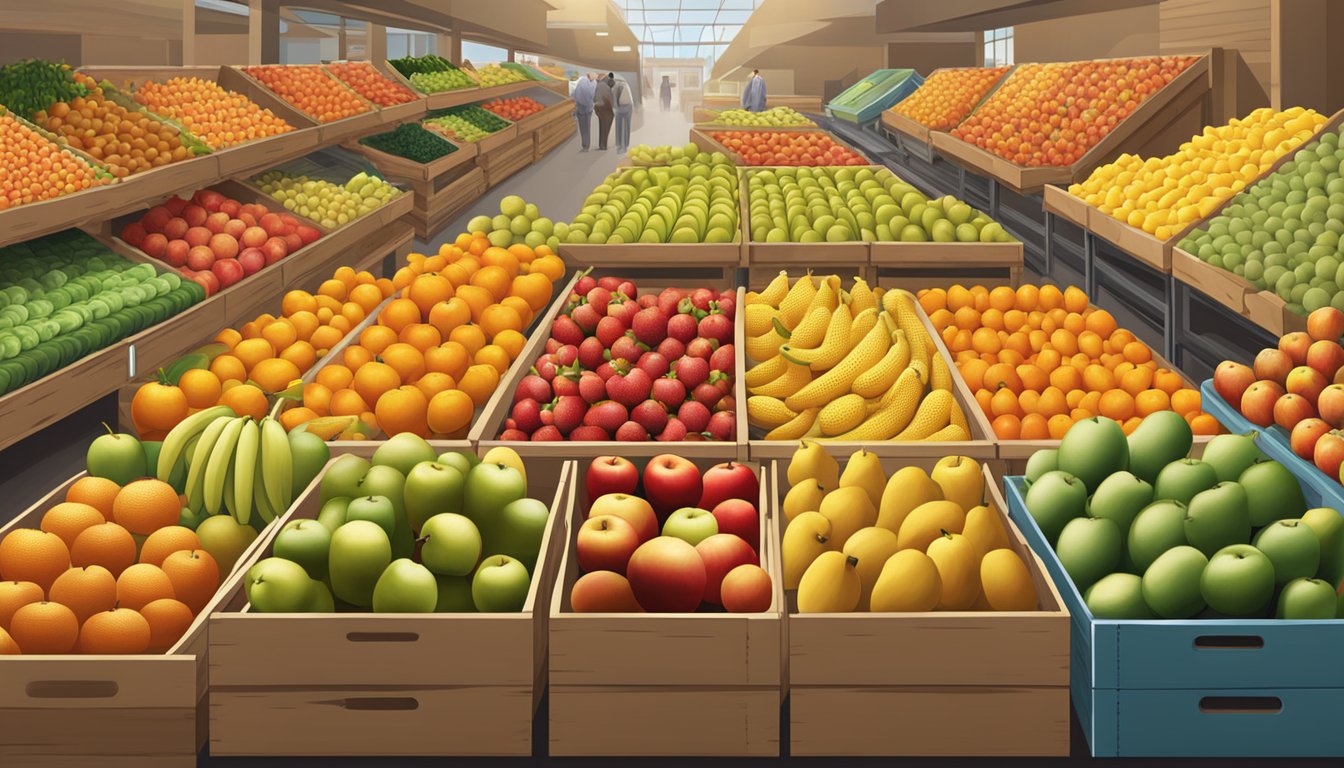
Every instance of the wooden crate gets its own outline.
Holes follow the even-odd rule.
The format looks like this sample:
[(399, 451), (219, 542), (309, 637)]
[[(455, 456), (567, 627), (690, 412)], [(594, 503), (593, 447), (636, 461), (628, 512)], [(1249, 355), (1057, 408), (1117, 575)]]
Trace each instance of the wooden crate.
[(496, 149), (482, 154), (477, 159), (477, 163), (484, 171), (487, 187), (494, 187), (515, 173), (527, 167), (533, 162), (535, 155), (535, 141), (532, 132), (518, 134), (512, 142)]
[[(746, 162), (741, 155), (731, 150), (714, 138), (712, 134), (724, 132), (777, 133), (815, 133), (827, 136), (834, 142), (861, 157), (868, 163), (873, 162), (866, 153), (850, 144), (837, 134), (817, 128), (808, 129), (786, 128), (738, 128), (693, 126), (690, 131), (689, 141), (705, 152), (720, 152), (726, 155), (734, 164), (744, 168), (758, 168), (777, 167), (770, 164), (753, 165)], [(800, 165), (793, 165), (788, 167), (807, 167)]]
[[(377, 107), (331, 74), (319, 65), (302, 65), (306, 66), (317, 66), (322, 73), (340, 88), (351, 94), (366, 107), (366, 111), (330, 122), (323, 123), (292, 104), (291, 108), (306, 116), (317, 124), (320, 144), (327, 145), (334, 144), (366, 134), (374, 132), (385, 123)], [(275, 93), (245, 71), (245, 67), (251, 65), (236, 65), (227, 67), (238, 77), (247, 81), (256, 88)], [(276, 93), (276, 98), (282, 98)]]
[[(735, 315), (735, 355), (734, 397), (738, 404), (736, 434), (732, 441), (689, 441), (667, 443), (650, 440), (641, 442), (591, 441), (565, 440), (565, 455), (585, 458), (613, 454), (635, 457), (649, 457), (673, 450), (680, 455), (694, 459), (744, 460), (747, 456), (745, 403), (743, 318), (743, 290), (737, 290), (737, 311)], [(561, 311), (574, 283), (580, 275), (576, 274), (564, 290), (557, 292), (557, 299), (544, 319), (536, 325), (523, 352), (503, 380), (473, 426), (469, 440), (483, 452), (497, 446), (510, 447), (524, 457), (554, 455), (554, 447), (545, 442), (518, 442), (498, 440), (512, 408), (514, 392), (534, 363), (544, 352), (552, 324)], [(673, 269), (660, 269), (661, 279), (651, 276), (647, 279), (631, 274), (632, 270), (605, 268), (591, 272), (594, 277), (613, 275), (634, 280), (641, 291), (652, 291), (667, 287), (706, 287), (718, 290), (730, 287), (732, 283), (717, 281), (684, 282)]]
[[(212, 755), (310, 755), (314, 756), (395, 755), (532, 755), (532, 720), (545, 685), (548, 603), (564, 541), (564, 517), (572, 502), (574, 466), (572, 461), (558, 460), (529, 465), (529, 497), (550, 500), (551, 516), (523, 611), (515, 614), (442, 613), (422, 614), (331, 613), (325, 614), (266, 614), (250, 611), (244, 588), (245, 569), (240, 569), (224, 588), (225, 597), (210, 621), (210, 751)], [(277, 525), (300, 519), (317, 519), (320, 477)], [(266, 537), (246, 565), (272, 555), (273, 537)]]
[(1250, 294), (1259, 292), (1250, 282), (1232, 272), (1214, 267), (1177, 246), (1172, 252), (1172, 274), (1174, 278), (1194, 288), (1209, 298), (1242, 316), (1247, 316), (1246, 298)]
[[(895, 111), (895, 106), (883, 111), (879, 119), (882, 129), (890, 135), (902, 149), (927, 163), (933, 162), (935, 155), (932, 134), (945, 132), (949, 129), (937, 129), (929, 127)], [(1008, 78), (1015, 66), (1010, 66), (965, 115), (971, 114), (989, 99)], [(970, 68), (951, 67), (934, 69), (926, 79), (926, 83), (941, 71)]]
[[(870, 243), (865, 241), (801, 243), (787, 242), (769, 243), (752, 239), (747, 178), (752, 169), (742, 168), (739, 173), (740, 226), (743, 233), (745, 259), (742, 265), (749, 268), (765, 267), (771, 275), (781, 269), (804, 271), (823, 264), (827, 270), (866, 270), (870, 264)], [(847, 166), (854, 169), (867, 168), (876, 172), (882, 166)]]
[[(1028, 565), (1038, 597), (1037, 609), (1029, 612), (974, 612), (798, 614), (795, 591), (787, 591), (790, 737), (790, 755), (1059, 756), (1069, 755), (1069, 614), (1044, 565), (1009, 518), (996, 476), (984, 465), (986, 492), (1009, 536), (1009, 546)], [(788, 489), (785, 461), (774, 461), (769, 471), (772, 536), (781, 537), (787, 524), (780, 506)], [(939, 459), (928, 453), (920, 458), (882, 460), (888, 474), (908, 465), (931, 470)]]
[(1306, 318), (1289, 310), (1286, 303), (1273, 291), (1255, 291), (1247, 294), (1245, 300), (1245, 316), (1254, 323), (1274, 335), (1281, 336), (1293, 332), (1306, 330)]
[(1090, 207), (1081, 199), (1069, 193), (1066, 187), (1051, 184), (1044, 187), (1043, 194), (1043, 206), (1045, 210), (1056, 215), (1077, 226), (1084, 229), (1088, 228)]
[[(646, 614), (574, 613), (568, 596), (579, 575), (575, 540), (589, 504), (584, 485), (576, 480), (562, 560), (550, 607), (549, 752), (551, 756), (597, 755), (608, 756), (716, 755), (773, 756), (780, 754), (780, 708), (783, 678), (783, 594), (777, 542), (768, 533), (773, 523), (765, 509), (770, 473), (753, 463), (761, 479), (761, 565), (770, 575), (777, 589), (769, 611), (757, 614), (703, 613)], [(715, 461), (697, 457), (694, 461), (703, 471)]]
[(420, 163), (410, 159), (381, 151), (358, 141), (345, 143), (343, 147), (363, 155), (370, 160), (383, 176), (391, 180), (404, 181), (411, 184), (434, 181), (476, 158), (478, 153), (477, 145), (470, 142), (456, 142), (436, 132), (444, 140), (457, 147), (456, 151), (427, 163)]
[[(393, 125), (423, 118), (428, 108), (428, 100), (421, 94), (420, 97), (409, 102), (388, 106), (380, 105), (366, 98), (377, 111), (380, 121), (385, 125)], [(404, 86), (413, 93), (420, 93), (408, 84), (392, 77), (372, 63), (367, 62), (380, 74), (395, 82)], [(343, 60), (337, 60), (323, 65), (324, 71), (333, 78), (340, 80), (330, 68), (330, 64), (362, 63)]]
[(577, 126), (574, 120), (568, 119), (568, 115), (563, 118), (557, 119), (539, 126), (534, 133), (534, 162), (540, 161), (543, 156), (568, 141), (577, 131)]
[(409, 218), (414, 225), (417, 236), (422, 240), (429, 241), (444, 227), (472, 205), (484, 194), (487, 188), (485, 173), (473, 164), (459, 166), (460, 175), (445, 175), (433, 182), (425, 183), (425, 194), (417, 193), (414, 206)]
[(939, 284), (945, 284), (949, 278), (961, 282), (979, 283), (989, 286), (1007, 285), (1016, 288), (1020, 283), (1024, 260), (1022, 243), (938, 243), (872, 242), (870, 246), (870, 259), (880, 285), (888, 284), (911, 290)]
[[(225, 596), (222, 586), (174, 646), (164, 654), (0, 656), (0, 761), (8, 765), (41, 768), (98, 765), (132, 768), (193, 768), (206, 741), (208, 645), (208, 618)], [(36, 528), (47, 509), (64, 500), (67, 489), (87, 473), (79, 472), (0, 529), (0, 538), (19, 528)], [(245, 563), (275, 527), (270, 527), (250, 545), (237, 562)]]
[[(403, 75), (384, 58), (373, 62), (375, 67), (386, 76), (412, 90), (425, 96), (425, 103), (428, 110), (434, 110), (471, 103), (480, 99), (481, 89), (476, 86), (472, 86), (456, 90), (427, 94), (412, 85), (409, 79)], [(464, 69), (463, 71), (470, 73), (470, 70)]]

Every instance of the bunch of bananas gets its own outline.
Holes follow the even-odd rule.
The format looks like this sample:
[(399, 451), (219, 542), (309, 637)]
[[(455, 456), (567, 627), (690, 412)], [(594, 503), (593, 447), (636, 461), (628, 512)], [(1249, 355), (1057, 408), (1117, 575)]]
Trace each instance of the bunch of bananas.
[(165, 438), (158, 459), (156, 475), (166, 481), (180, 464), (185, 464), (187, 506), (193, 514), (220, 514), (226, 510), (239, 524), (248, 525), (254, 510), (266, 524), (286, 511), (294, 498), (294, 461), (288, 436), (281, 423), (270, 414), (258, 421), (248, 416), (237, 416), (229, 406), (214, 406), (190, 415), (171, 430)]
[(836, 274), (816, 279), (810, 272), (790, 285), (787, 272), (781, 272), (762, 292), (746, 294), (745, 323), (747, 354), (756, 364), (746, 372), (749, 422), (768, 431), (765, 440), (828, 439), (848, 441), (962, 441), (971, 439), (965, 415), (953, 396), (950, 370), (918, 316), (914, 296), (904, 290), (873, 289), (857, 276), (847, 292)]

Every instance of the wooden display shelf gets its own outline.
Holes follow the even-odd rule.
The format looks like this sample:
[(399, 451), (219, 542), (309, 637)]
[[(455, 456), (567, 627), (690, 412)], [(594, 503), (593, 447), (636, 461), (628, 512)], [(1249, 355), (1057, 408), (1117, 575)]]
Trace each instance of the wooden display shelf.
[[(982, 466), (987, 498), (1008, 534), (1009, 546), (1028, 567), (1037, 595), (1037, 609), (1023, 612), (941, 611), (922, 613), (797, 613), (796, 592), (787, 591), (791, 755), (1005, 756), (1009, 755), (1068, 756), (1070, 742), (1069, 681), (1069, 613), (1045, 568), (1007, 514), (1008, 507), (988, 466)], [(772, 536), (781, 537), (787, 524), (781, 505), (788, 488), (784, 461), (774, 461), (769, 469)], [(930, 471), (939, 460), (928, 453), (923, 457), (881, 460), (887, 474), (910, 465)]]
[[(586, 458), (614, 454), (630, 457), (649, 457), (673, 450), (679, 455), (692, 459), (743, 460), (747, 457), (746, 394), (744, 379), (743, 334), (743, 290), (738, 288), (734, 326), (735, 344), (734, 398), (740, 406), (736, 416), (735, 438), (731, 441), (684, 441), (673, 443), (659, 442), (652, 439), (640, 442), (594, 441), (564, 440), (565, 456)], [(545, 442), (514, 442), (497, 439), (512, 409), (514, 392), (535, 362), (544, 353), (554, 320), (559, 315), (574, 284), (580, 275), (576, 273), (564, 290), (556, 293), (557, 298), (543, 320), (536, 325), (523, 352), (503, 380), (473, 425), (468, 439), (482, 452), (500, 446), (510, 447), (523, 457), (554, 455), (554, 449)], [(627, 269), (602, 267), (591, 271), (593, 277), (612, 275), (633, 280), (642, 292), (656, 291), (666, 287), (705, 287), (717, 290), (733, 287), (732, 279), (696, 280), (693, 285), (674, 268), (661, 268), (646, 276), (633, 273)]]
[(1075, 162), (1067, 166), (1026, 167), (1018, 165), (987, 150), (943, 132), (932, 132), (933, 147), (941, 154), (976, 172), (990, 177), (1022, 193), (1040, 192), (1048, 184), (1065, 186), (1085, 179), (1095, 167), (1113, 159), (1124, 151), (1135, 154), (1167, 153), (1182, 141), (1201, 130), (1209, 121), (1211, 95), (1221, 74), (1221, 66), (1212, 66), (1211, 59), (1221, 60), (1221, 48), (1205, 53), (1163, 88), (1143, 101), (1110, 132)]
[(526, 132), (514, 125), (515, 134), (508, 142), (487, 150), (483, 148), (476, 161), (477, 165), (484, 173), (487, 187), (494, 187), (515, 173), (531, 165), (534, 159), (535, 142), (531, 132)]
[[(929, 127), (895, 111), (895, 106), (883, 111), (879, 119), (882, 127), (890, 134), (897, 138), (897, 142), (902, 148), (925, 162), (932, 162), (935, 156), (933, 140), (933, 133), (946, 133), (950, 128), (938, 129)], [(1016, 67), (1010, 65), (983, 95), (971, 109), (957, 121), (959, 123), (978, 109), (1001, 87)], [(976, 67), (943, 67), (933, 70), (925, 80), (925, 84), (939, 72), (961, 69), (980, 69)]]
[(1019, 242), (1007, 243), (938, 243), (872, 242), (870, 246), (870, 259), (880, 285), (890, 282), (896, 287), (912, 290), (937, 284), (945, 284), (949, 278), (964, 282), (972, 281), (991, 286), (1008, 285), (1015, 288), (1019, 285), (1024, 262), (1023, 244)]
[(1090, 207), (1081, 199), (1069, 193), (1066, 187), (1051, 184), (1044, 187), (1043, 192), (1043, 206), (1045, 210), (1083, 229), (1088, 229)]
[(458, 166), (474, 160), (478, 153), (478, 145), (468, 142), (457, 142), (436, 131), (435, 135), (457, 147), (456, 151), (438, 158), (428, 163), (422, 163), (383, 151), (359, 142), (347, 142), (341, 146), (363, 155), (371, 161), (381, 174), (390, 179), (401, 180), (411, 183), (434, 181)]
[(558, 254), (570, 268), (594, 267), (611, 270), (652, 267), (660, 264), (672, 268), (669, 276), (676, 276), (679, 269), (690, 268), (723, 270), (728, 278), (741, 265), (743, 244), (739, 241), (728, 243), (685, 243), (559, 244)]
[[(116, 768), (193, 768), (207, 735), (208, 619), (225, 595), (222, 587), (193, 621), (182, 638), (164, 654), (114, 655), (0, 655), (0, 762), (15, 766), (112, 766)], [(45, 511), (64, 500), (68, 488), (87, 474), (81, 472), (60, 485), (1, 529), (0, 538), (18, 528), (37, 528)], [(238, 562), (246, 563), (269, 532), (265, 532), (245, 550)]]
[[(291, 108), (303, 114), (317, 124), (321, 144), (334, 144), (375, 131), (386, 122), (380, 114), (379, 108), (332, 75), (319, 65), (301, 65), (305, 66), (316, 66), (322, 75), (330, 79), (338, 88), (343, 89), (364, 105), (367, 110), (354, 115), (329, 122), (321, 122), (314, 116), (291, 104)], [(255, 87), (273, 93), (269, 88), (245, 71), (246, 66), (240, 65), (228, 67), (240, 77), (245, 79)]]
[[(574, 613), (569, 596), (579, 574), (575, 535), (586, 517), (588, 502), (585, 486), (576, 480), (560, 571), (551, 600), (549, 626), (549, 755), (554, 756), (596, 755), (607, 756), (721, 755), (744, 756), (775, 756), (780, 754), (780, 710), (784, 672), (784, 605), (779, 553), (766, 508), (770, 474), (753, 462), (748, 464), (761, 477), (759, 559), (775, 585), (771, 608), (761, 613)], [(691, 458), (702, 471), (715, 463), (715, 459)]]
[[(444, 613), (416, 614), (333, 613), (319, 614), (264, 614), (249, 610), (241, 568), (224, 588), (224, 599), (210, 620), (210, 751), (212, 755), (532, 755), (532, 721), (545, 684), (548, 602), (565, 537), (564, 519), (573, 495), (574, 462), (557, 460), (529, 465), (529, 497), (550, 501), (550, 517), (524, 609), (516, 614)], [(316, 518), (319, 511), (319, 477), (280, 522)], [(266, 537), (246, 564), (272, 555), (273, 537)]]
[[(407, 77), (403, 75), (385, 59), (374, 62), (374, 66), (383, 74), (394, 81), (400, 83), (414, 92), (423, 96), (428, 111), (471, 103), (477, 100), (482, 90), (476, 85), (450, 91), (427, 93), (414, 86)], [(464, 69), (469, 75), (474, 82), (474, 75)]]
[(1250, 282), (1232, 272), (1214, 267), (1177, 246), (1172, 253), (1172, 277), (1190, 286), (1219, 304), (1242, 316), (1248, 316), (1246, 301), (1248, 295), (1260, 292)]
[(541, 124), (534, 132), (534, 162), (538, 162), (549, 152), (567, 142), (577, 131), (576, 122), (566, 116), (561, 119), (557, 119)]
[[(830, 138), (833, 142), (860, 157), (871, 167), (876, 167), (871, 159), (865, 152), (854, 146), (835, 133), (816, 128), (802, 130), (794, 128), (740, 128), (691, 126), (689, 141), (705, 152), (722, 152), (739, 168), (756, 170), (781, 167), (798, 168), (816, 166), (794, 165), (778, 166), (770, 164), (753, 165), (746, 162), (740, 154), (730, 149), (713, 137), (711, 133), (728, 132), (771, 133), (816, 133)], [(838, 167), (861, 167), (859, 166), (834, 166)]]
[(414, 207), (409, 218), (414, 225), (416, 234), (421, 240), (428, 241), (477, 201), (487, 191), (486, 174), (474, 164), (458, 166), (457, 175), (442, 176), (434, 182), (425, 185), (426, 193), (416, 192)]
[[(330, 68), (331, 64), (368, 63), (380, 74), (396, 83), (405, 87), (419, 97), (412, 101), (390, 106), (384, 106), (365, 98), (378, 112), (380, 120), (384, 125), (393, 125), (422, 118), (428, 110), (428, 98), (402, 80), (390, 77), (386, 72), (369, 62), (338, 60), (322, 65), (324, 71), (333, 78), (345, 84)], [(353, 89), (346, 83), (347, 88)]]
[(1279, 336), (1298, 331), (1306, 331), (1306, 318), (1289, 310), (1286, 303), (1275, 292), (1265, 290), (1248, 293), (1245, 298), (1245, 316), (1254, 323), (1274, 335)]

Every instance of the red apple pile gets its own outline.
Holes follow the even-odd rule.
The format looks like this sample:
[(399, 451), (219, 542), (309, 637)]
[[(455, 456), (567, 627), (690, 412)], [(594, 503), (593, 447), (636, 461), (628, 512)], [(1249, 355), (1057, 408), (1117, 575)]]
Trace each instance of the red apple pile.
[(1223, 361), (1215, 371), (1213, 383), (1218, 394), (1253, 423), (1266, 428), (1276, 425), (1289, 432), (1291, 449), (1299, 456), (1313, 463), (1330, 477), (1340, 479), (1344, 456), (1344, 349), (1339, 342), (1344, 330), (1344, 311), (1325, 306), (1308, 315), (1306, 332), (1291, 332), (1281, 337), (1276, 348), (1263, 349), (1249, 366), (1230, 361)]
[(632, 441), (733, 440), (736, 428), (734, 324), (736, 296), (733, 291), (666, 289), (660, 292), (640, 294), (632, 281), (609, 277), (598, 279), (585, 275), (578, 280), (563, 313), (554, 321), (545, 351), (515, 391), (513, 407), (498, 438), (511, 441)]
[(588, 467), (584, 484), (590, 504), (587, 517), (576, 536), (577, 559), (583, 574), (573, 585), (570, 596), (574, 612), (693, 612), (703, 609), (755, 613), (770, 609), (774, 587), (768, 573), (760, 567), (759, 478), (750, 467), (733, 461), (716, 465), (702, 473), (694, 463), (680, 456), (665, 454), (652, 458), (641, 473), (633, 462), (620, 456), (598, 456)]
[(139, 220), (126, 224), (120, 232), (121, 239), (152, 257), (178, 268), (184, 276), (202, 285), (208, 296), (280, 260), (319, 238), (322, 233), (286, 212), (273, 212), (264, 205), (253, 203), (244, 204), (211, 189), (201, 189), (188, 200), (175, 196), (148, 210)]

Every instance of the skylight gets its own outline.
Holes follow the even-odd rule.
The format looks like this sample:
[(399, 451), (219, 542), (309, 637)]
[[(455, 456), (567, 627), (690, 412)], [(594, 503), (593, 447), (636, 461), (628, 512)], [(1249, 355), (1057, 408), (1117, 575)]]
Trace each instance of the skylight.
[(747, 19), (764, 0), (615, 0), (636, 39), (640, 41), (640, 55), (646, 58), (693, 58), (705, 60), (708, 66), (718, 57), (741, 29)]

